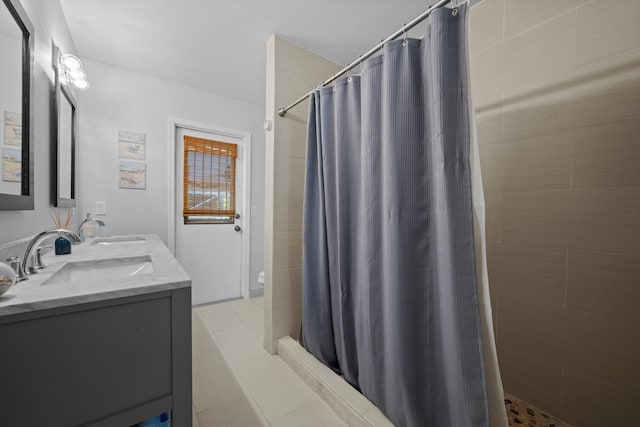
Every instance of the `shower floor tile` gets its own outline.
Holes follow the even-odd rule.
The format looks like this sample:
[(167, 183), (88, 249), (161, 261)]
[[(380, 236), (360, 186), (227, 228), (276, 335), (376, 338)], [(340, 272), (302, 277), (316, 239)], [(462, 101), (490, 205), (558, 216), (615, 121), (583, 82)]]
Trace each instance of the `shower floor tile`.
[(525, 402), (507, 394), (505, 394), (505, 404), (510, 427), (571, 427), (570, 425)]

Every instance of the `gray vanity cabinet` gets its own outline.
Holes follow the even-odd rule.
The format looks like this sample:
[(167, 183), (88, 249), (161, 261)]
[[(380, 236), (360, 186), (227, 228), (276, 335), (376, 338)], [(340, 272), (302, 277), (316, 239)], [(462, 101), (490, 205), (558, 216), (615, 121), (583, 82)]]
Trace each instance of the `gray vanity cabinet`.
[(190, 287), (133, 296), (4, 316), (0, 316), (0, 426), (78, 426), (85, 425), (126, 427), (165, 412), (172, 413), (171, 426), (191, 426), (191, 304)]

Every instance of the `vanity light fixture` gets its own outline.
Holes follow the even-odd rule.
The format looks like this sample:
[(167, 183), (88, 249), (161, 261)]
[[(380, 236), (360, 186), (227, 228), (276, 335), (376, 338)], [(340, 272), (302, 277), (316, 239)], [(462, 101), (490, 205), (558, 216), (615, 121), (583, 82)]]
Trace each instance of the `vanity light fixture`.
[(69, 83), (79, 90), (84, 90), (88, 88), (89, 84), (87, 80), (87, 75), (83, 68), (81, 60), (74, 55), (70, 54), (64, 54), (60, 56), (59, 61), (60, 74), (64, 83)]

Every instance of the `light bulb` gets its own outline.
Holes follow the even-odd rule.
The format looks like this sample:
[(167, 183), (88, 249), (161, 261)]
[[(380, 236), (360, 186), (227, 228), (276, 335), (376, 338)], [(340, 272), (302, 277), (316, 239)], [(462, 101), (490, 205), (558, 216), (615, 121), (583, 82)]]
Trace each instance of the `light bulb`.
[(86, 78), (86, 73), (84, 70), (80, 69), (77, 69), (73, 70), (69, 70), (67, 74), (70, 79), (73, 80), (85, 80)]
[(63, 66), (69, 70), (79, 70), (82, 68), (82, 64), (80, 60), (75, 56), (71, 54), (65, 54), (60, 57), (60, 62)]
[(89, 86), (89, 84), (87, 80), (83, 79), (77, 79), (72, 81), (73, 85), (80, 90), (84, 90), (88, 88)]

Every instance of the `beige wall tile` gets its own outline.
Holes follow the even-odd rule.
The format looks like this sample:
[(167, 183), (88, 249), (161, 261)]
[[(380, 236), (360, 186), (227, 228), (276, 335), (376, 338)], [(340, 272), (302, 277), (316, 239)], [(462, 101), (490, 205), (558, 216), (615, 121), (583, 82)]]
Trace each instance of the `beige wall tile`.
[(279, 127), (275, 147), (275, 152), (278, 157), (282, 156), (285, 158), (291, 157), (306, 160), (307, 136), (307, 130), (306, 121), (299, 123), (295, 122), (288, 126), (283, 126)]
[(595, 1), (584, 5), (577, 9), (576, 39), (576, 48), (575, 57), (576, 65), (581, 65), (614, 55), (614, 54), (640, 47), (640, 2), (634, 1), (617, 0), (613, 1)]
[(640, 310), (638, 306), (640, 299), (640, 256), (615, 253), (610, 253), (580, 250), (569, 250), (567, 303), (568, 307), (586, 310), (632, 321), (640, 321)]
[[(317, 85), (318, 82), (342, 68), (339, 64), (334, 63), (290, 42), (274, 36), (267, 43), (267, 86), (266, 117), (273, 122), (273, 129), (267, 133), (265, 156), (265, 318), (264, 336), (265, 348), (274, 353), (278, 338), (299, 330), (301, 305), (300, 290), (300, 280), (294, 281), (283, 278), (282, 269), (301, 268), (301, 258), (293, 255), (292, 241), (287, 234), (302, 231), (302, 199), (303, 193), (306, 144), (306, 122), (308, 114), (308, 103), (304, 103), (288, 111), (284, 118), (278, 116), (277, 111)], [(283, 250), (282, 243), (291, 250)]]
[(598, 188), (573, 190), (568, 193), (569, 215), (569, 226), (571, 230), (571, 247), (612, 252), (620, 252), (640, 254), (640, 200), (640, 187), (619, 187), (617, 188)]
[(500, 235), (500, 215), (501, 193), (491, 193), (485, 192), (485, 210), (486, 232), (486, 236), (487, 242), (498, 242)]
[(488, 255), (491, 278), (502, 287), (506, 287), (512, 284), (516, 286), (520, 283), (525, 281), (545, 284), (561, 288), (565, 286), (567, 252), (565, 248), (507, 242), (502, 242), (488, 245)]
[(483, 188), (486, 193), (496, 193), (502, 191), (502, 186), (504, 173), (503, 166), (505, 163), (504, 159), (506, 154), (504, 147), (504, 143), (500, 142), (493, 143), (485, 143), (479, 146), (479, 154), (483, 184)]
[[(276, 246), (275, 236), (279, 235), (282, 241), (282, 234), (301, 234), (303, 221), (303, 197), (293, 193), (287, 194), (278, 194), (274, 195), (274, 217), (273, 221), (274, 227), (274, 236), (274, 251)], [(279, 269), (282, 262), (280, 255), (276, 253), (273, 262)], [(301, 244), (298, 250), (301, 250)]]
[(503, 171), (501, 187), (502, 191), (556, 190), (570, 189), (571, 161), (571, 133), (553, 133), (527, 138), (512, 140), (505, 140), (502, 147), (504, 152), (500, 161), (505, 162), (497, 167)]
[(274, 272), (274, 281), (279, 288), (279, 293), (273, 297), (272, 304), (273, 312), (271, 321), (275, 330), (279, 331), (282, 336), (287, 335), (297, 337), (299, 333), (301, 322), (302, 289), (301, 285), (302, 279), (302, 268), (283, 270)]
[(574, 188), (595, 187), (640, 186), (640, 120), (628, 120), (577, 129), (573, 132), (574, 147), (573, 154), (573, 173), (572, 182)]
[(471, 8), (470, 17), (470, 24), (469, 51), (472, 54), (503, 41), (504, 0), (485, 0), (478, 3)]
[(527, 281), (518, 281), (499, 287), (498, 318), (498, 337), (499, 341), (515, 346), (533, 354), (558, 362), (562, 362), (566, 347), (566, 321), (563, 308), (564, 298), (564, 288), (562, 287)]
[(499, 44), (470, 56), (470, 62), (469, 67), (471, 82), (471, 87), (475, 108), (485, 108), (490, 105), (500, 102), (504, 76), (504, 48), (502, 44)]
[(498, 106), (476, 113), (476, 126), (483, 185), (485, 193), (500, 192), (501, 172), (500, 165), (504, 154), (501, 133), (502, 132), (501, 93), (496, 95), (496, 99), (500, 99)]
[(640, 393), (629, 390), (598, 378), (569, 368), (563, 368), (563, 395), (562, 418), (574, 426), (589, 427), (616, 426), (632, 426), (638, 424), (637, 408), (640, 401)]
[(502, 194), (501, 215), (501, 241), (508, 242), (520, 242), (526, 244), (536, 244), (566, 247), (571, 237), (569, 226), (572, 220), (568, 215), (569, 199), (569, 191), (562, 190), (560, 191), (544, 191), (506, 192)]
[(505, 90), (503, 109), (503, 122), (502, 135), (504, 140), (512, 140), (540, 135), (564, 132), (572, 130), (573, 126), (571, 121), (572, 113), (570, 100), (567, 96), (567, 90), (560, 91), (553, 88), (544, 91), (525, 94)]
[[(640, 112), (640, 2), (621, 0), (604, 1), (574, 0), (552, 1), (506, 0), (503, 13), (499, 2), (480, 2), (475, 25), (471, 14), (471, 39), (476, 31), (479, 39), (472, 41), (471, 74), (487, 208), (488, 259), (491, 292), (496, 316), (501, 369), (507, 390), (577, 425), (633, 425), (626, 409), (621, 417), (615, 400), (599, 397), (597, 386), (617, 397), (640, 386), (640, 334), (637, 327), (640, 299), (637, 280), (640, 251), (640, 141)], [(502, 17), (504, 21), (503, 41), (497, 38), (503, 31), (489, 25)], [(570, 373), (563, 381), (560, 393), (558, 375), (560, 367)], [(531, 366), (536, 374), (531, 380), (523, 366)], [(559, 414), (560, 395), (566, 403)], [(494, 16), (482, 16), (493, 8)]]
[(498, 341), (498, 357), (502, 375), (503, 384), (506, 392), (556, 416), (561, 415), (561, 367), (560, 363), (536, 356), (527, 351), (503, 342)]
[(589, 1), (590, 0), (538, 0), (534, 1), (526, 0), (505, 0), (505, 12), (506, 16), (505, 23), (505, 38), (509, 38), (517, 34), (527, 30), (532, 30), (536, 27), (554, 18), (563, 13)]
[[(274, 180), (279, 184), (274, 190), (274, 198), (289, 196), (294, 196), (302, 198), (304, 185), (305, 169), (305, 160), (300, 158), (294, 157), (278, 156), (275, 162)], [(278, 229), (273, 231), (286, 231)], [(297, 212), (297, 208), (291, 210)]]
[(626, 120), (640, 120), (640, 64), (634, 70), (613, 76), (598, 78), (582, 85), (575, 86), (566, 96), (566, 118), (573, 129)]
[[(504, 59), (504, 75), (503, 88), (514, 94), (526, 94), (535, 89), (545, 88), (556, 82), (565, 80), (573, 69), (573, 54), (575, 23), (575, 10), (570, 10), (555, 17), (551, 20), (507, 40), (503, 43)], [(507, 27), (509, 23), (509, 9), (513, 4), (521, 6), (527, 3), (537, 10), (544, 10), (538, 2), (518, 1), (507, 1)], [(556, 2), (549, 2), (549, 6)]]
[(298, 231), (286, 232), (279, 233), (274, 236), (274, 249), (278, 254), (277, 260), (278, 265), (273, 267), (277, 270), (285, 270), (293, 268), (299, 268), (302, 264), (302, 230)]
[(566, 346), (563, 358), (564, 365), (615, 383), (622, 386), (640, 391), (640, 339), (636, 322), (616, 318), (586, 311), (571, 309), (567, 309), (563, 314), (564, 318), (565, 340)]
[[(478, 143), (482, 146), (486, 144), (490, 144), (500, 142), (502, 139), (502, 105), (491, 109), (485, 109), (481, 112), (476, 112), (476, 126), (478, 139)], [(502, 94), (500, 93), (494, 98), (501, 100)]]

